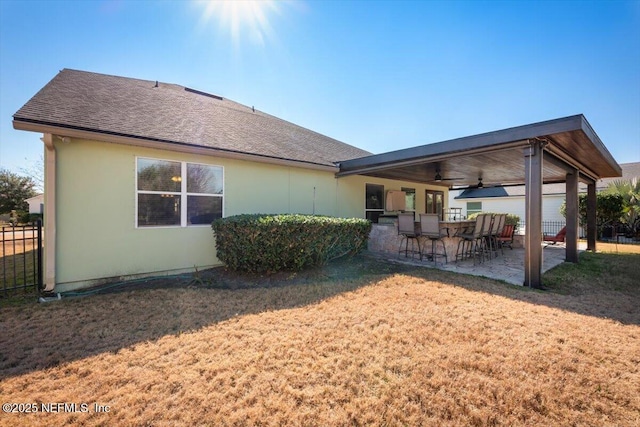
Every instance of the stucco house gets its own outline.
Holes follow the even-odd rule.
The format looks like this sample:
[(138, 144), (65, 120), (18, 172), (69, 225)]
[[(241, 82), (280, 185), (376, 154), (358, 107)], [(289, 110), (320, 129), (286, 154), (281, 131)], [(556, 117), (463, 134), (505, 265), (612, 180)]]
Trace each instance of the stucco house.
[[(449, 184), (440, 176), (459, 176), (461, 185), (471, 186), (484, 179), (485, 184), (510, 183), (526, 184), (529, 213), (524, 269), (526, 286), (541, 286), (541, 215), (537, 209), (543, 183), (567, 182), (568, 210), (567, 261), (577, 261), (577, 182), (587, 183), (591, 198), (596, 179), (620, 176), (620, 168), (582, 114), (387, 153), (373, 154), (217, 95), (174, 84), (64, 69), (12, 116), (14, 129), (41, 133), (45, 151), (45, 242), (44, 273), (45, 291), (62, 292), (87, 287), (107, 281), (180, 272), (220, 265), (210, 224), (213, 219), (247, 213), (296, 213), (367, 218), (376, 223), (399, 211), (442, 214), (448, 203)], [(589, 211), (588, 246), (595, 249), (595, 209)]]
[[(470, 188), (458, 190), (450, 189), (448, 204), (450, 208), (460, 208), (463, 216), (481, 211), (490, 212), (503, 212), (517, 215), (524, 220), (525, 214), (525, 188), (520, 185), (517, 186), (501, 186), (486, 188)], [(560, 208), (565, 199), (566, 184), (561, 183), (543, 185), (542, 212), (544, 222), (561, 223), (566, 220), (560, 212)], [(596, 182), (596, 191), (601, 191), (607, 188), (609, 184), (617, 180), (629, 180), (635, 178), (640, 179), (640, 161), (631, 163), (621, 163), (622, 177), (608, 178), (602, 178)], [(579, 192), (586, 193), (586, 185), (579, 185)]]
[(31, 214), (42, 214), (44, 211), (44, 194), (38, 194), (35, 196), (24, 200), (28, 203), (28, 212)]
[(407, 190), (412, 205), (424, 208), (427, 188), (447, 192), (440, 187), (407, 181), (358, 176), (336, 180), (337, 162), (366, 156), (370, 153), (225, 98), (178, 85), (65, 69), (57, 75), (14, 115), (14, 127), (42, 133), (45, 146), (45, 240), (48, 244), (45, 249), (45, 280), (48, 290), (65, 291), (89, 286), (108, 280), (186, 271), (218, 265), (213, 234), (210, 225), (214, 218), (246, 213), (295, 213), (376, 218), (385, 211), (384, 196), (390, 190)]

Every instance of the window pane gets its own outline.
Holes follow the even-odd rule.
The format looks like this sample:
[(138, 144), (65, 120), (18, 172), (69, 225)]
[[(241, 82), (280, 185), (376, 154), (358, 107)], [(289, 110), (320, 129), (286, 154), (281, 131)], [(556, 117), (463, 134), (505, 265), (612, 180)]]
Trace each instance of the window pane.
[(482, 202), (467, 202), (467, 210), (477, 211), (481, 211), (482, 209)]
[(206, 196), (187, 196), (187, 220), (189, 225), (202, 224), (211, 224), (214, 220), (222, 217), (222, 197)]
[(151, 226), (174, 225), (180, 225), (180, 196), (167, 194), (138, 194), (138, 226)]
[(180, 192), (181, 188), (181, 164), (177, 162), (139, 158), (137, 166), (138, 182), (138, 190), (151, 191), (159, 191)]
[(434, 197), (435, 197), (433, 192), (427, 190), (426, 193), (426, 205), (425, 207), (426, 213), (437, 213), (435, 212), (434, 201)]
[(384, 203), (384, 186), (371, 184), (366, 184), (366, 209), (383, 209)]
[(223, 190), (223, 179), (222, 168), (214, 166), (195, 164), (187, 164), (187, 192), (192, 193), (222, 194)]
[(469, 216), (476, 213), (482, 212), (482, 202), (467, 202), (467, 216)]
[(408, 211), (415, 211), (415, 200), (416, 196), (415, 189), (413, 188), (402, 188), (400, 189), (406, 193), (405, 198), (405, 209)]
[(443, 209), (444, 201), (443, 203), (444, 195), (444, 194), (440, 192), (436, 192), (436, 213), (440, 216), (438, 217), (442, 218)]

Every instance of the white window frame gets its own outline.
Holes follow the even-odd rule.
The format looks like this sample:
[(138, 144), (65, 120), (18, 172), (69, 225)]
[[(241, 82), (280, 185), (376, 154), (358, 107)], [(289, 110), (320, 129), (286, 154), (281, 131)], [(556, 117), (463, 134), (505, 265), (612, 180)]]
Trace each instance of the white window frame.
[(410, 209), (406, 208), (405, 211), (408, 212), (415, 212), (416, 210), (416, 197), (417, 191), (416, 193), (416, 188), (405, 187), (401, 187), (401, 191), (404, 191), (406, 195), (407, 198), (408, 194), (413, 194), (413, 209)]
[[(191, 162), (142, 156), (135, 156), (135, 200), (134, 223), (136, 229), (173, 228), (210, 227), (210, 224), (188, 224), (187, 215), (187, 204), (188, 196), (195, 196), (218, 197), (222, 199), (222, 217), (225, 217), (225, 207), (224, 203), (225, 187), (225, 172), (224, 167), (220, 165), (196, 162)], [(180, 196), (180, 225), (158, 225), (140, 226), (138, 223), (138, 207), (139, 194), (167, 194)], [(140, 159), (180, 163), (181, 181), (180, 192), (168, 191), (160, 191), (138, 190), (138, 162)], [(216, 167), (222, 169), (222, 194), (198, 193), (187, 192), (187, 164)]]
[[(483, 212), (483, 205), (482, 201), (475, 201), (471, 202), (467, 201), (465, 207), (467, 215), (467, 219), (470, 215), (476, 214), (474, 213), (479, 213)], [(473, 209), (472, 208), (471, 213), (469, 213), (469, 203), (479, 203), (480, 207), (480, 209), (479, 210)]]

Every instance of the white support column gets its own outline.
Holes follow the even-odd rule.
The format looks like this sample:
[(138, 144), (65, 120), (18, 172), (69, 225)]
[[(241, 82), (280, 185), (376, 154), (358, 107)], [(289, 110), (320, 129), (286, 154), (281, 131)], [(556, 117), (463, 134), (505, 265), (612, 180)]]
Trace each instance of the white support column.
[(529, 147), (524, 149), (525, 173), (525, 258), (524, 262), (525, 272), (525, 278), (524, 285), (534, 288), (542, 288), (542, 283), (541, 275), (542, 271), (542, 187), (543, 180), (542, 173), (543, 160), (542, 155), (543, 142), (538, 140), (529, 140)]
[(56, 278), (56, 153), (52, 134), (44, 134), (42, 140), (45, 146), (44, 155), (45, 159), (44, 200), (45, 209), (44, 216), (44, 287), (43, 291), (50, 292), (54, 290)]

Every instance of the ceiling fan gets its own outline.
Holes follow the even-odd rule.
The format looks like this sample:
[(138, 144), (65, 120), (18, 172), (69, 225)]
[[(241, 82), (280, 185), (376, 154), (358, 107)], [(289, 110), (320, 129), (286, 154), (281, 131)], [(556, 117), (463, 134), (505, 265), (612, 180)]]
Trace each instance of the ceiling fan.
[(461, 177), (453, 178), (443, 178), (441, 174), (440, 175), (440, 170), (436, 170), (436, 173), (434, 179), (435, 182), (449, 181), (453, 181), (460, 180), (465, 179)]

